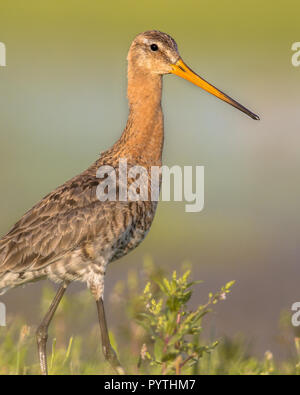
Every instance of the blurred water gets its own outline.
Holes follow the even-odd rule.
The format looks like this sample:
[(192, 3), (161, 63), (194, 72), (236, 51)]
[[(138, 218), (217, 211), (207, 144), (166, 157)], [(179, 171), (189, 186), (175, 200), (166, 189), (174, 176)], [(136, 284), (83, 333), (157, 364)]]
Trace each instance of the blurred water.
[[(163, 101), (166, 127), (165, 164), (205, 165), (205, 210), (197, 214), (184, 213), (184, 204), (161, 203), (153, 227), (145, 242), (134, 252), (111, 268), (107, 281), (107, 292), (131, 265), (138, 265), (145, 253), (149, 253), (163, 266), (177, 267), (182, 260), (189, 259), (194, 263), (196, 276), (205, 280), (207, 289), (216, 287), (232, 279), (237, 279), (237, 287), (216, 318), (222, 333), (232, 334), (242, 331), (255, 339), (257, 351), (273, 348), (280, 354), (281, 350), (276, 341), (279, 314), (299, 299), (299, 196), (300, 143), (299, 88), (300, 69), (291, 65), (291, 44), (299, 39), (298, 16), (300, 9), (298, 1), (194, 1), (179, 2), (169, 1), (115, 1), (111, 3), (95, 1), (15, 1), (1, 0), (0, 23), (0, 40), (7, 46), (7, 68), (0, 68), (0, 161), (1, 193), (0, 198), (1, 234), (5, 234), (19, 217), (49, 191), (84, 169), (119, 137), (127, 117), (126, 86), (126, 54), (132, 38), (141, 31), (156, 28), (174, 35), (184, 60), (198, 73), (261, 116), (261, 122), (254, 122), (234, 109), (174, 76), (165, 76)], [(25, 311), (29, 320), (37, 321), (35, 306), (39, 284), (20, 290), (12, 291), (4, 298), (10, 311)]]

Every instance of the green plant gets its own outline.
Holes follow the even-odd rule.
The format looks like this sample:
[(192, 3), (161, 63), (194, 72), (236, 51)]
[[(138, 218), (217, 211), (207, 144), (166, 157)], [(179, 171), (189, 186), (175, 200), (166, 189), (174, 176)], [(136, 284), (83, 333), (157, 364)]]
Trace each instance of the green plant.
[(145, 287), (142, 299), (144, 311), (137, 315), (138, 322), (150, 336), (152, 349), (146, 344), (143, 345), (139, 362), (139, 367), (144, 362), (149, 362), (151, 366), (155, 366), (160, 368), (162, 374), (170, 374), (172, 373), (181, 374), (183, 370), (188, 370), (192, 367), (197, 364), (203, 353), (210, 353), (217, 346), (218, 342), (216, 341), (208, 345), (199, 344), (199, 337), (202, 331), (202, 320), (205, 315), (211, 311), (209, 307), (221, 300), (225, 299), (231, 288), (235, 281), (233, 281), (222, 287), (220, 291), (215, 294), (210, 293), (207, 304), (199, 305), (195, 311), (190, 311), (188, 307), (188, 303), (192, 295), (194, 285), (200, 282), (198, 281), (189, 282), (190, 270), (188, 270), (179, 278), (175, 270), (170, 281), (165, 277), (156, 279), (154, 282), (158, 287), (153, 295), (153, 285), (149, 281)]

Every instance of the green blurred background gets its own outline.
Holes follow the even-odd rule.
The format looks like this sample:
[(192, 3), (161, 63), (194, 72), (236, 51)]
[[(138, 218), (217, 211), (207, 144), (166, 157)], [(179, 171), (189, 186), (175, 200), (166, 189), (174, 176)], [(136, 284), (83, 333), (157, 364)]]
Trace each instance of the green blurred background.
[[(52, 189), (83, 170), (120, 136), (127, 118), (126, 84), (126, 56), (131, 41), (137, 33), (150, 29), (165, 31), (175, 38), (184, 61), (206, 79), (261, 116), (261, 122), (255, 122), (231, 107), (175, 76), (165, 76), (163, 100), (166, 133), (164, 163), (168, 165), (205, 165), (205, 210), (200, 213), (184, 213), (184, 203), (161, 203), (150, 234), (138, 249), (109, 268), (106, 283), (106, 295), (128, 269), (139, 266), (147, 253), (167, 271), (177, 267), (185, 260), (193, 262), (193, 276), (206, 281), (194, 298), (195, 304), (204, 299), (208, 289), (214, 290), (233, 278), (237, 281), (230, 298), (215, 316), (210, 328), (219, 335), (233, 336), (240, 332), (253, 341), (253, 351), (259, 355), (271, 348), (279, 359), (287, 352), (285, 341), (281, 336), (278, 325), (280, 314), (300, 298), (299, 234), (300, 226), (299, 201), (300, 140), (299, 91), (300, 69), (291, 65), (291, 43), (300, 41), (299, 24), (300, 4), (298, 0), (192, 1), (137, 1), (117, 0), (109, 2), (99, 0), (77, 1), (0, 0), (0, 40), (7, 46), (7, 67), (0, 67), (0, 176), (1, 183), (0, 206), (0, 231), (2, 236), (35, 203)], [(7, 303), (8, 314), (22, 313), (29, 325), (36, 325), (40, 319), (38, 299), (45, 281), (7, 293), (1, 300)], [(107, 316), (112, 326), (120, 320), (107, 306)], [(73, 293), (82, 287), (75, 284)]]

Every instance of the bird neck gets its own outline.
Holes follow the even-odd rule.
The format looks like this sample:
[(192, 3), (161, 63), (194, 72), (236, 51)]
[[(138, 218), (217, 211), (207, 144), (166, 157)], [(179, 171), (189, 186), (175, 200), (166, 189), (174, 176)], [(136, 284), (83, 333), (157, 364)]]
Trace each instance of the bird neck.
[(130, 158), (139, 163), (149, 165), (155, 165), (160, 166), (161, 162), (164, 136), (163, 125), (163, 117), (161, 105), (162, 83), (162, 78), (159, 74), (146, 73), (135, 68), (133, 69), (129, 67), (128, 74), (128, 87), (129, 115), (126, 127), (120, 139), (117, 144), (120, 148), (120, 154)]

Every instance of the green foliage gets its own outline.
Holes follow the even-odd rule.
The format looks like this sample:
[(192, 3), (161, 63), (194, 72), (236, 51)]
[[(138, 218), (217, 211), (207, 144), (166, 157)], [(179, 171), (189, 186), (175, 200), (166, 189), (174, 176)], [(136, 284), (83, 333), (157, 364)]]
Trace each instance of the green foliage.
[[(172, 277), (166, 276), (160, 267), (155, 265), (148, 257), (140, 270), (129, 270), (127, 279), (117, 282), (113, 290), (108, 293), (105, 300), (111, 341), (128, 374), (206, 374), (215, 375), (234, 374), (249, 375), (300, 374), (300, 340), (296, 333), (293, 356), (279, 365), (275, 361), (271, 352), (267, 351), (261, 360), (252, 356), (246, 345), (250, 339), (219, 339), (218, 346), (216, 341), (207, 341), (202, 331), (203, 325), (209, 327), (209, 320), (203, 320), (216, 303), (225, 299), (234, 283), (229, 283), (218, 292), (209, 294), (206, 303), (197, 306), (191, 295), (200, 282), (189, 280), (190, 272), (184, 267), (180, 276), (175, 271)], [(104, 360), (100, 344), (100, 334), (97, 319), (95, 304), (88, 292), (84, 290), (65, 297), (56, 314), (50, 328), (48, 347), (49, 374), (115, 374)], [(0, 329), (0, 375), (6, 374), (17, 375), (39, 374), (35, 336), (36, 325), (24, 326), (24, 319), (20, 316), (8, 317), (8, 326)], [(35, 318), (38, 323), (50, 304), (55, 292), (52, 288), (45, 288), (41, 300), (41, 316)]]
[(153, 351), (149, 353), (147, 346), (144, 345), (139, 365), (141, 365), (142, 360), (149, 361), (151, 366), (161, 367), (161, 374), (175, 373), (180, 375), (183, 370), (189, 369), (197, 363), (204, 353), (209, 353), (217, 346), (218, 342), (215, 342), (209, 345), (203, 345), (199, 343), (199, 337), (202, 331), (202, 319), (210, 311), (208, 307), (225, 298), (234, 282), (229, 283), (216, 294), (209, 294), (209, 299), (207, 303), (199, 306), (195, 311), (190, 311), (187, 305), (192, 295), (193, 286), (200, 281), (189, 282), (190, 270), (188, 270), (179, 278), (175, 270), (170, 281), (165, 277), (157, 279), (154, 283), (159, 286), (153, 289), (149, 281), (144, 290), (144, 294), (142, 298), (144, 307), (144, 312), (140, 313), (138, 317), (138, 322), (150, 336), (153, 344)]

